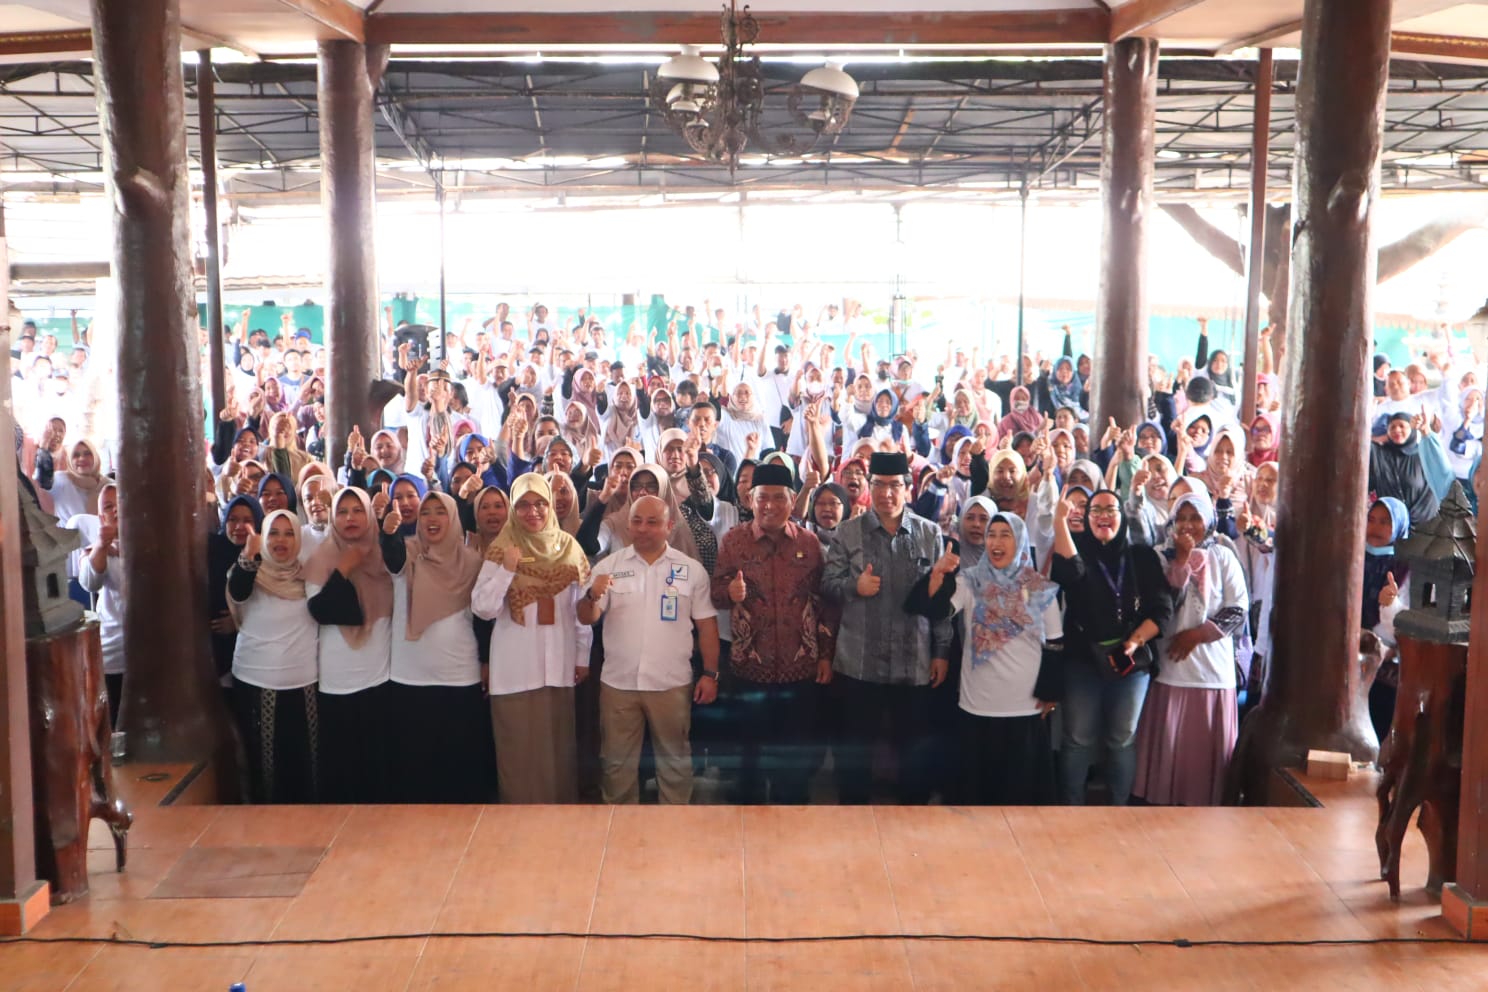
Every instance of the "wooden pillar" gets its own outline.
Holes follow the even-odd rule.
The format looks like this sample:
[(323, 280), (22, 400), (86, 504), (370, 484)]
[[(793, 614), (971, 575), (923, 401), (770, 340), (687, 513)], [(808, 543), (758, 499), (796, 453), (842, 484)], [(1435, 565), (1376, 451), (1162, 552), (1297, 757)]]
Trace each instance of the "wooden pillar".
[(126, 733), (130, 760), (157, 762), (206, 761), (223, 744), (228, 722), (210, 654), (207, 627), (205, 538), (209, 526), (203, 492), (204, 439), (190, 240), (190, 187), (187, 163), (179, 0), (92, 0), (95, 81), (112, 211), (112, 265), (117, 287), (117, 369), (120, 388), (118, 468), (121, 552), (127, 589), (123, 621), (126, 665), (119, 729)]
[(1309, 747), (1367, 755), (1373, 749), (1349, 720), (1361, 677), (1358, 660), (1371, 398), (1372, 296), (1377, 275), (1372, 215), (1377, 196), (1389, 54), (1391, 0), (1306, 0), (1297, 95), (1297, 144), (1294, 186), (1292, 283), (1288, 327), (1294, 331), (1284, 370), (1285, 418), (1276, 543), (1272, 657), (1266, 694), (1243, 743), (1273, 768), (1299, 764)]
[(1272, 49), (1266, 48), (1261, 50), (1256, 72), (1254, 103), (1249, 209), (1250, 217), (1250, 238), (1247, 255), (1247, 296), (1246, 301), (1242, 400), (1240, 410), (1241, 422), (1247, 429), (1256, 416), (1257, 377), (1259, 373), (1259, 341), (1261, 297), (1265, 264), (1267, 208), (1266, 200), (1269, 154), (1269, 132), (1272, 90), (1274, 78)]
[(1474, 481), (1480, 512), (1476, 537), (1475, 570), (1472, 589), (1471, 624), (1467, 649), (1467, 671), (1460, 809), (1455, 883), (1446, 885), (1442, 894), (1442, 915), (1460, 934), (1474, 940), (1488, 940), (1488, 687), (1488, 605), (1488, 528), (1480, 513), (1488, 501), (1488, 463), (1482, 464)]
[[(27, 932), (50, 908), (48, 885), (35, 877), (34, 819), (22, 591), (22, 573), (16, 461), (8, 460), (0, 468), (0, 936), (14, 936)], [(0, 437), (13, 446), (14, 425), (11, 410), (11, 328), (9, 324), (9, 261), (6, 246), (3, 202), (0, 202)]]
[(1121, 425), (1137, 424), (1145, 418), (1148, 328), (1146, 226), (1153, 209), (1154, 142), (1158, 44), (1153, 38), (1130, 38), (1107, 46), (1104, 75), (1104, 121), (1101, 170), (1103, 221), (1101, 275), (1096, 313), (1091, 424), (1105, 424), (1111, 416)]
[(322, 163), (322, 203), (328, 230), (327, 298), (325, 327), (327, 352), (327, 459), (333, 467), (341, 466), (346, 439), (354, 425), (368, 438), (381, 424), (369, 422), (369, 390), (380, 364), (377, 346), (377, 293), (374, 234), (375, 180), (373, 97), (387, 52), (349, 41), (322, 41), (318, 49), (318, 98)]
[(198, 54), (197, 91), (200, 160), (203, 176), (203, 202), (206, 249), (205, 270), (207, 305), (204, 324), (207, 330), (210, 398), (209, 409), (214, 416), (226, 406), (223, 313), (220, 243), (221, 233), (218, 212), (218, 186), (215, 121), (215, 83), (210, 50), (199, 50)]

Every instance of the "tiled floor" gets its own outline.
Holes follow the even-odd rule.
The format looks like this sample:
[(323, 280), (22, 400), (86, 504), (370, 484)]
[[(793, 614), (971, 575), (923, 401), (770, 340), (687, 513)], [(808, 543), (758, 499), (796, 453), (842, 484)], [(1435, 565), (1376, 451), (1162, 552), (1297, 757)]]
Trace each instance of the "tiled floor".
[[(104, 835), (94, 837), (92, 896), (53, 911), (34, 936), (117, 935), (156, 940), (251, 940), (411, 933), (411, 939), (335, 945), (148, 949), (69, 944), (0, 946), (0, 992), (78, 990), (220, 990), (244, 980), (250, 992), (607, 989), (806, 989), (1267, 990), (1284, 987), (1432, 992), (1488, 988), (1488, 946), (1424, 946), (1180, 948), (904, 939), (906, 934), (1263, 939), (1452, 936), (1424, 892), (1425, 852), (1414, 833), (1404, 860), (1405, 898), (1393, 905), (1376, 876), (1369, 781), (1327, 791), (1328, 808), (1213, 809), (576, 807), (151, 807), (141, 793), (128, 873), (116, 877)], [(172, 869), (194, 863), (225, 866), (205, 898), (182, 898)], [(713, 943), (645, 934), (697, 934), (722, 937), (885, 936), (867, 940)], [(258, 866), (265, 872), (312, 870), (302, 886), (234, 886)], [(489, 939), (423, 935), (477, 930), (578, 935)]]

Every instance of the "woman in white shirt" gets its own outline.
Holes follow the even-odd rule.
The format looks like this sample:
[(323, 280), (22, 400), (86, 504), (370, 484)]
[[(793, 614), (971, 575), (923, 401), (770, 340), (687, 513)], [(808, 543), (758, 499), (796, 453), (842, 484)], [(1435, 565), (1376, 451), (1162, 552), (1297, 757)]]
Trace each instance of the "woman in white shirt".
[(768, 420), (760, 405), (757, 394), (749, 383), (740, 383), (732, 391), (728, 405), (721, 415), (714, 442), (730, 451), (739, 463), (751, 457), (749, 436), (755, 436), (755, 454), (773, 448), (773, 438)]
[(588, 677), (592, 631), (577, 620), (577, 604), (590, 574), (588, 561), (575, 539), (562, 530), (555, 516), (550, 486), (542, 476), (528, 472), (513, 482), (511, 518), (490, 546), (473, 590), (471, 605), (475, 616), (495, 621), (491, 637), (490, 694), (500, 798), (503, 803), (574, 803), (578, 799), (574, 685)]
[(388, 794), (386, 778), (389, 708), (387, 700), (390, 665), (393, 586), (378, 547), (377, 524), (369, 496), (361, 490), (350, 486), (339, 491), (333, 500), (331, 532), (303, 567), (310, 614), (319, 625), (319, 690), (321, 789), (323, 799), (333, 802), (382, 802)]
[(102, 662), (112, 726), (116, 724), (122, 691), (122, 681), (125, 667), (124, 656), (123, 628), (126, 591), (124, 570), (120, 558), (119, 525), (119, 494), (116, 484), (108, 483), (100, 490), (98, 502), (99, 535), (79, 563), (78, 583), (88, 592), (95, 595), (95, 611), (99, 616)]
[[(1061, 678), (1063, 628), (1057, 586), (1032, 567), (1026, 525), (1017, 514), (994, 511), (986, 527), (983, 557), (973, 566), (956, 575), (952, 605), (965, 622), (959, 691), (962, 726), (961, 745), (963, 803), (1021, 805), (1052, 803), (1056, 796), (1054, 757), (1049, 717), (1062, 693)], [(937, 590), (932, 572), (932, 595)]]
[(459, 802), (482, 803), (494, 799), (495, 771), (490, 749), (491, 724), (482, 689), (482, 674), (470, 606), (471, 594), (483, 560), (481, 554), (465, 544), (457, 502), (446, 493), (428, 493), (419, 504), (415, 537), (404, 539), (399, 532), (404, 522), (396, 503), (390, 507), (382, 525), (381, 551), (394, 583), (390, 698), (395, 728), (390, 758), (390, 774), (395, 801), (421, 803)]
[(1174, 594), (1174, 614), (1157, 643), (1158, 667), (1147, 694), (1136, 735), (1136, 769), (1133, 792), (1155, 805), (1218, 805), (1238, 729), (1234, 636), (1245, 628), (1249, 600), (1241, 566), (1234, 553), (1214, 540), (1215, 514), (1207, 494), (1192, 491), (1173, 502), (1168, 545), (1162, 551), (1168, 583)]
[(252, 803), (310, 803), (318, 799), (318, 626), (308, 610), (300, 557), (300, 529), (294, 513), (278, 509), (264, 519), (261, 533), (251, 533), (227, 577), (227, 603), (238, 628), (232, 661), (233, 690), (231, 699), (246, 752)]
[(97, 449), (90, 441), (83, 439), (76, 442), (70, 453), (66, 469), (55, 473), (50, 491), (54, 513), (60, 523), (78, 514), (97, 514), (100, 492), (108, 481), (101, 471), (102, 466)]

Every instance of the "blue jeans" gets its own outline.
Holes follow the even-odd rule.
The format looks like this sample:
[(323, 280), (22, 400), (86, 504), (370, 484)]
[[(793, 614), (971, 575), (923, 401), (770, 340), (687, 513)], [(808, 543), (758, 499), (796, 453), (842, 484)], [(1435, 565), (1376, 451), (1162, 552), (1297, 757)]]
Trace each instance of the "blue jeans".
[(1104, 750), (1106, 779), (1114, 805), (1124, 805), (1129, 801), (1135, 770), (1135, 733), (1149, 683), (1148, 672), (1136, 672), (1122, 679), (1106, 679), (1088, 662), (1074, 661), (1066, 665), (1065, 696), (1061, 706), (1063, 713), (1063, 738), (1059, 759), (1063, 802), (1067, 805), (1085, 804), (1086, 782), (1098, 746)]

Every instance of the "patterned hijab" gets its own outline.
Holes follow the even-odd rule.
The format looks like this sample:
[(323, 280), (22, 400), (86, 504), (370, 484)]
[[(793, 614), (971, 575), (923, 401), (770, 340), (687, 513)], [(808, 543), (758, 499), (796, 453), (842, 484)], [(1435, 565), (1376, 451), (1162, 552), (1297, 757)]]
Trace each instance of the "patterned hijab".
[(1032, 566), (1026, 525), (1018, 514), (996, 511), (988, 525), (1004, 523), (1013, 531), (1017, 546), (1011, 562), (1002, 568), (993, 566), (990, 556), (984, 554), (977, 564), (963, 573), (975, 602), (968, 619), (972, 648), (972, 663), (974, 668), (985, 664), (1007, 644), (1031, 630), (1041, 643), (1044, 637), (1044, 612), (1057, 595), (1059, 587), (1038, 573)]
[[(519, 565), (506, 597), (507, 612), (518, 625), (525, 625), (525, 605), (555, 596), (576, 582), (582, 585), (588, 581), (589, 564), (577, 541), (560, 527), (553, 510), (551, 489), (546, 479), (537, 473), (527, 473), (515, 479), (511, 492), (512, 512), (503, 530), (492, 542), (485, 556), (488, 561), (501, 562), (507, 548), (517, 548), (521, 555)], [(542, 528), (531, 532), (519, 520), (516, 505), (526, 493), (534, 493), (547, 502), (548, 506)]]

